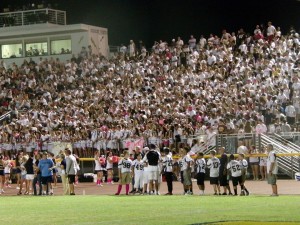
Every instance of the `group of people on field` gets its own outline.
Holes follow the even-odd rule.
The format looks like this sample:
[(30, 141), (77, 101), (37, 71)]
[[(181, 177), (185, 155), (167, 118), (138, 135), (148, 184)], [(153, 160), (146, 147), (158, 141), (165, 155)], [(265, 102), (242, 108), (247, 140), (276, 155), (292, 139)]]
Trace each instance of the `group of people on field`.
[[(168, 148), (165, 148), (160, 152), (155, 145), (150, 145), (149, 147), (144, 147), (142, 151), (138, 146), (133, 157), (129, 154), (129, 151), (124, 151), (118, 163), (118, 173), (119, 183), (116, 195), (119, 195), (124, 184), (126, 188), (126, 195), (133, 194), (141, 194), (160, 195), (160, 187), (164, 176), (168, 189), (167, 195), (173, 195), (173, 180), (175, 176), (175, 165), (178, 165), (180, 171), (179, 178), (183, 185), (184, 195), (193, 195), (193, 185), (192, 178), (196, 178), (198, 187), (200, 191), (200, 195), (204, 195), (205, 187), (205, 179), (207, 170), (209, 170), (209, 180), (214, 190), (214, 195), (238, 195), (237, 186), (240, 185), (241, 189), (240, 195), (250, 195), (245, 185), (248, 166), (248, 162), (245, 158), (245, 154), (241, 153), (236, 156), (232, 154), (229, 157), (225, 152), (225, 148), (221, 147), (218, 152), (219, 159), (215, 150), (210, 151), (210, 158), (206, 161), (202, 152), (195, 155), (190, 155), (190, 152), (185, 149), (180, 149), (179, 154), (174, 156)], [(276, 181), (276, 177), (278, 170), (277, 160), (276, 155), (271, 144), (266, 146), (267, 170), (268, 183), (272, 185), (272, 196), (278, 196)], [(99, 157), (98, 151), (95, 155), (95, 169), (100, 167), (96, 166), (104, 161), (103, 157)], [(228, 181), (232, 179), (233, 191), (232, 192)], [(97, 185), (101, 184), (101, 179), (98, 179)], [(130, 185), (132, 183), (132, 191), (129, 193)], [(220, 185), (223, 189), (223, 193), (221, 193)]]
[[(63, 187), (63, 193), (66, 194), (75, 195), (74, 188), (77, 173), (80, 169), (78, 164), (76, 155), (73, 155), (69, 149), (60, 152), (59, 156), (54, 156), (54, 153), (42, 152), (33, 152), (29, 154), (19, 152), (15, 160), (9, 160), (2, 155), (0, 155), (0, 194), (5, 193), (4, 188), (11, 188), (12, 178), (14, 176), (16, 183), (17, 195), (54, 195), (53, 189), (57, 184), (58, 176), (59, 174)], [(55, 161), (59, 158), (59, 162)], [(58, 166), (60, 173), (58, 174)]]

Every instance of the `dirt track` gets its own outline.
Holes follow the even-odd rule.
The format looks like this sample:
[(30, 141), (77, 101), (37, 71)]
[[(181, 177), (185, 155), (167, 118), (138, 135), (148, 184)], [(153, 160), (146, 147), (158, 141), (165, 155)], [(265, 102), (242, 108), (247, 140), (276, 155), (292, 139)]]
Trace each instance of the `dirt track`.
[[(112, 195), (116, 192), (117, 188), (117, 184), (106, 184), (102, 187), (97, 187), (95, 183), (80, 183), (75, 187), (75, 191), (77, 195)], [(293, 180), (278, 180), (278, 185), (279, 195), (300, 195), (300, 182)], [(271, 194), (271, 186), (265, 181), (246, 181), (245, 185), (250, 192), (251, 195), (267, 195)], [(18, 189), (16, 191), (16, 185), (12, 183), (11, 188), (4, 188), (5, 193), (0, 196), (17, 196)], [(174, 189), (173, 194), (181, 195), (183, 191), (181, 183), (177, 182), (173, 182)], [(205, 194), (209, 195), (213, 194), (213, 190), (211, 186), (207, 180), (205, 183), (206, 187)], [(58, 183), (56, 188), (54, 188), (54, 195), (62, 195), (62, 187), (61, 183)], [(161, 184), (160, 194), (165, 194), (167, 189), (166, 181)], [(198, 188), (195, 181), (193, 182), (194, 194), (199, 194)], [(125, 186), (124, 186), (121, 194), (125, 194)], [(238, 188), (238, 192), (240, 192), (240, 188)]]

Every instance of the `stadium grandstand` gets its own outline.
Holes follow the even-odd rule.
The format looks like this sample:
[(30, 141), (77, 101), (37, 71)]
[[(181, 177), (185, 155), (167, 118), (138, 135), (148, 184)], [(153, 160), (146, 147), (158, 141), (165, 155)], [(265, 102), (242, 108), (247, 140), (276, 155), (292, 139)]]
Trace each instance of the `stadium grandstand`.
[[(136, 148), (154, 145), (159, 149), (168, 148), (176, 155), (180, 149), (188, 149), (191, 156), (201, 152), (207, 154), (212, 150), (224, 146), (228, 153), (249, 153), (249, 149), (256, 149), (254, 153), (264, 153), (264, 147), (271, 142), (278, 153), (299, 153), (300, 137), (300, 45), (298, 33), (292, 26), (286, 34), (268, 20), (264, 26), (253, 24), (253, 30), (232, 32), (224, 29), (217, 34), (196, 37), (192, 35), (187, 41), (175, 36), (173, 40), (156, 40), (151, 48), (147, 48), (142, 41), (129, 40), (127, 45), (122, 45), (112, 54), (108, 54), (108, 42), (107, 29), (83, 25), (70, 25), (69, 31), (75, 33), (66, 37), (65, 12), (41, 7), (22, 11), (0, 13), (2, 31), (0, 35), (6, 38), (1, 40), (0, 82), (0, 150), (4, 160), (16, 159), (20, 152), (26, 155), (32, 152), (51, 152), (56, 155), (67, 146), (80, 158), (90, 158), (94, 161), (94, 150), (101, 151), (101, 156), (111, 152), (115, 156), (120, 156), (124, 150), (128, 150), (133, 158)], [(279, 160), (279, 171), (291, 177), (299, 170), (299, 156), (291, 156)], [(25, 36), (21, 33), (31, 28), (50, 30), (43, 35), (39, 32), (38, 37)], [(52, 16), (58, 18), (61, 14), (63, 19), (52, 21)], [(85, 33), (83, 38), (77, 33)]]

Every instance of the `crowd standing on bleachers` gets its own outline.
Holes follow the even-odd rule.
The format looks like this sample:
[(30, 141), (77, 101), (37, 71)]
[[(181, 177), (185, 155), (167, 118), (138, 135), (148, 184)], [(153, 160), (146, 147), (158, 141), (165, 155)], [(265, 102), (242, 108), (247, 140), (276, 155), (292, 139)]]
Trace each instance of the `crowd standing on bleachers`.
[(82, 157), (93, 157), (95, 150), (112, 150), (115, 155), (132, 144), (132, 149), (138, 145), (154, 144), (160, 147), (178, 148), (178, 143), (193, 145), (195, 153), (201, 150), (197, 142), (192, 141), (192, 135), (208, 135), (206, 146), (215, 146), (214, 135), (237, 133), (244, 144), (249, 148), (251, 144), (244, 137), (244, 133), (287, 132), (297, 129), (297, 122), (300, 117), (300, 72), (299, 35), (292, 27), (287, 34), (282, 34), (280, 28), (275, 28), (270, 21), (267, 27), (257, 25), (253, 33), (246, 33), (243, 29), (231, 34), (224, 30), (220, 36), (212, 34), (207, 38), (201, 36), (198, 40), (192, 34), (186, 42), (179, 37), (168, 42), (162, 40), (155, 42), (149, 52), (141, 41), (136, 45), (132, 39), (128, 46), (122, 46), (119, 53), (108, 59), (85, 49), (66, 62), (62, 62), (57, 59), (42, 57), (37, 62), (27, 58), (22, 65), (6, 65), (4, 61), (0, 61), (0, 98), (1, 114), (11, 110), (11, 121), (0, 126), (0, 148), (3, 155), (8, 159), (15, 157), (18, 151), (47, 150), (53, 141), (72, 142), (75, 155)]

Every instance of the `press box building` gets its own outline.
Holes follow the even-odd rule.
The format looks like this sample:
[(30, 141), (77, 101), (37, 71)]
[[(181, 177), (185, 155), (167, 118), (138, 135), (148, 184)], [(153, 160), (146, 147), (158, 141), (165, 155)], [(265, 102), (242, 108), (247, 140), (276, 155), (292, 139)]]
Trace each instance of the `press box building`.
[(109, 57), (108, 32), (106, 28), (99, 27), (82, 24), (67, 25), (66, 20), (66, 12), (47, 8), (43, 8), (41, 9), (2, 13), (0, 15), (0, 61), (2, 60), (8, 65), (14, 62), (19, 65), (26, 59), (32, 58), (36, 62), (40, 57), (47, 58), (58, 58), (62, 61), (65, 61), (71, 58), (73, 54), (77, 57), (83, 47), (91, 46), (93, 54), (101, 54), (106, 57)]

